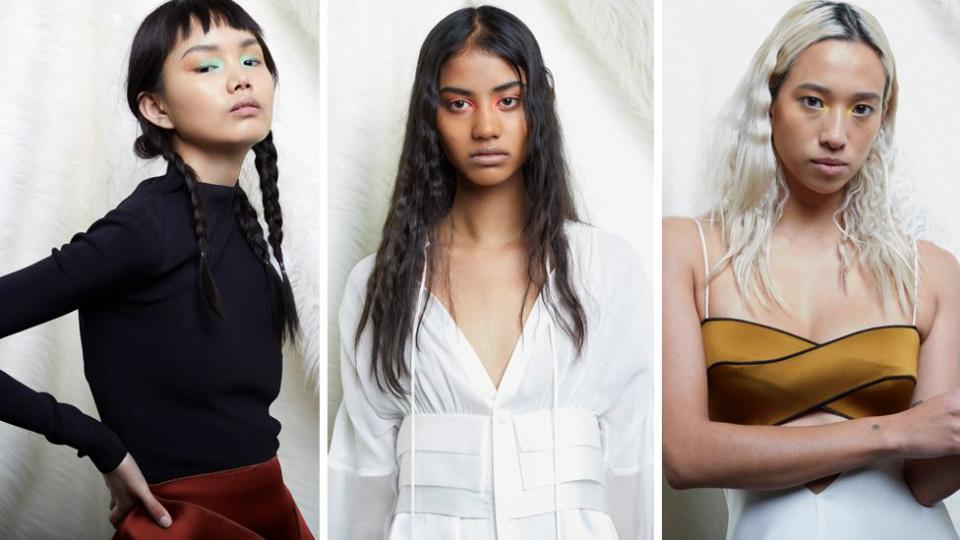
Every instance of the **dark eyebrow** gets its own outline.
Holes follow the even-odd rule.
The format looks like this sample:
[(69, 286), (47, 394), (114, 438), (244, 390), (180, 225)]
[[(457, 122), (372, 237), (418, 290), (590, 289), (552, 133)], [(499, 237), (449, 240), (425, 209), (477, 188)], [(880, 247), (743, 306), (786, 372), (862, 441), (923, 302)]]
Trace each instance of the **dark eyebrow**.
[(439, 89), (439, 93), (452, 93), (461, 95), (469, 97), (473, 96), (473, 92), (462, 88), (450, 86), (446, 86)]
[(881, 96), (874, 92), (865, 91), (863, 92), (859, 92), (854, 95), (854, 100), (857, 101), (874, 100), (881, 101)]
[(186, 50), (181, 57), (181, 60), (191, 53), (196, 52), (214, 52), (219, 50), (219, 46), (215, 45), (205, 45), (201, 44), (190, 47)]
[(494, 87), (493, 91), (496, 93), (502, 92), (509, 89), (516, 87), (522, 88), (521, 81), (514, 81), (508, 82)]
[[(200, 44), (191, 47), (186, 50), (181, 57), (181, 60), (191, 53), (196, 52), (215, 52), (220, 50), (219, 45)], [(240, 48), (247, 48), (256, 45), (260, 45), (257, 39), (253, 37), (247, 38), (240, 42)]]
[[(832, 96), (831, 90), (823, 86), (813, 83), (805, 83), (798, 85), (797, 90), (808, 90), (816, 92), (826, 96)], [(854, 93), (854, 101), (873, 100), (881, 101), (881, 96), (874, 92), (866, 91)]]
[[(474, 95), (472, 91), (458, 87), (446, 86), (439, 89), (439, 93), (452, 93), (470, 97)], [(522, 83), (516, 80), (498, 85), (492, 89), (495, 94), (515, 87), (522, 87)]]

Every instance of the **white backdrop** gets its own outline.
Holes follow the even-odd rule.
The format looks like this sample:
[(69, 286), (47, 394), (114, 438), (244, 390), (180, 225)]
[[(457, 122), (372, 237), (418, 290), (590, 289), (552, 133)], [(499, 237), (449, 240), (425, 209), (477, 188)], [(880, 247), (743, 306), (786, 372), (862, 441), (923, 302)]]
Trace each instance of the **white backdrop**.
[[(583, 219), (629, 240), (643, 256), (647, 279), (652, 281), (654, 266), (654, 194), (652, 144), (652, 9), (650, 0), (528, 0), (483, 2), (510, 10), (529, 26), (536, 37), (554, 79), (568, 158)], [(430, 29), (448, 13), (476, 3), (451, 0), (419, 0), (414, 11), (407, 2), (333, 0), (330, 5), (329, 132), (328, 364), (328, 433), (340, 402), (338, 310), (347, 273), (354, 264), (376, 249), (396, 171), (409, 97), (420, 46)]]
[[(897, 118), (897, 138), (900, 151), (899, 169), (902, 177), (898, 189), (921, 212), (914, 214), (914, 224), (927, 237), (956, 254), (960, 237), (960, 213), (955, 212), (959, 194), (956, 159), (959, 137), (960, 109), (953, 104), (960, 92), (960, 4), (954, 0), (919, 0), (913, 2), (862, 0), (855, 2), (875, 15), (885, 30), (896, 58), (900, 85), (900, 106)], [(663, 1), (663, 215), (692, 215), (707, 210), (702, 173), (705, 138), (721, 107), (732, 94), (757, 48), (784, 12), (795, 2), (788, 0), (711, 1)], [(726, 514), (722, 493), (716, 490), (672, 491), (664, 483), (663, 514), (665, 539), (698, 538), (724, 538)], [(960, 511), (960, 496), (947, 500), (956, 524)]]
[[(160, 0), (90, 0), (79, 2), (0, 0), (0, 49), (6, 51), (0, 88), (0, 276), (43, 258), (116, 205), (143, 179), (163, 172), (165, 164), (137, 162), (131, 148), (138, 131), (124, 100), (124, 85), (129, 47), (138, 24)], [(287, 482), (312, 530), (318, 530), (317, 480), (319, 443), (316, 377), (319, 364), (319, 252), (318, 171), (318, 0), (239, 0), (264, 29), (281, 74), (274, 125), (281, 175), (281, 199), (285, 215), (285, 254), (301, 312), (305, 340), (285, 351), (283, 388), (271, 412), (283, 423), (280, 454)], [(0, 423), (0, 536), (7, 538), (107, 538), (113, 532), (107, 520), (109, 495), (100, 475), (88, 459), (80, 460), (73, 449), (51, 445), (41, 436)], [(37, 390), (49, 392), (95, 416), (95, 408), (82, 371), (82, 359), (76, 315), (72, 314), (0, 341), (0, 369)], [(257, 177), (250, 161), (241, 181), (252, 198), (258, 199)]]

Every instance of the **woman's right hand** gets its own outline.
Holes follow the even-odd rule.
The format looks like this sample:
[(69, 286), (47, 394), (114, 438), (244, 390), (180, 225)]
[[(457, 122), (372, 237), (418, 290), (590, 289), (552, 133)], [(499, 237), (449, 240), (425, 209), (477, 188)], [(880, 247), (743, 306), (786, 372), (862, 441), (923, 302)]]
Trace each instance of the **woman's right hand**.
[(110, 512), (109, 519), (114, 528), (117, 528), (127, 514), (138, 504), (142, 504), (148, 513), (160, 527), (168, 528), (172, 523), (172, 519), (167, 511), (152, 494), (147, 483), (133, 457), (128, 452), (119, 465), (112, 471), (103, 475), (111, 494)]
[(923, 459), (960, 454), (960, 389), (955, 389), (935, 396), (891, 417), (893, 421), (893, 444), (898, 454), (907, 459)]

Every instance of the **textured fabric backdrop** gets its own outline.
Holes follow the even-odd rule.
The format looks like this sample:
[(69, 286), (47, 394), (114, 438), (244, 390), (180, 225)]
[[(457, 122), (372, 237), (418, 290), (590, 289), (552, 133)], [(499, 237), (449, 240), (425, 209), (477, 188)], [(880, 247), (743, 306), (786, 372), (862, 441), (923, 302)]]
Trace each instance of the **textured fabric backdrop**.
[[(0, 88), (0, 276), (46, 256), (125, 198), (141, 179), (164, 172), (165, 164), (136, 161), (131, 147), (138, 131), (125, 103), (124, 86), (129, 46), (138, 24), (160, 0), (89, 0), (72, 2), (0, 0), (0, 47), (6, 51)], [(271, 412), (283, 423), (280, 453), (286, 480), (312, 530), (318, 530), (317, 484), (319, 440), (316, 377), (319, 364), (318, 189), (318, 117), (318, 0), (239, 0), (264, 29), (281, 74), (274, 125), (281, 175), (281, 199), (285, 215), (285, 253), (301, 313), (305, 340), (285, 351), (283, 389)], [(113, 531), (107, 519), (109, 495), (101, 476), (88, 459), (79, 460), (74, 449), (50, 444), (41, 436), (0, 423), (0, 525), (2, 538), (108, 538)], [(72, 314), (0, 341), (0, 368), (36, 390), (47, 391), (95, 416), (95, 408), (84, 376), (76, 314)], [(258, 198), (257, 176), (251, 160), (241, 181), (250, 196)]]
[[(959, 138), (960, 110), (952, 104), (960, 93), (960, 3), (955, 0), (925, 0), (914, 2), (863, 0), (855, 2), (875, 15), (885, 30), (896, 59), (900, 86), (900, 102), (897, 118), (897, 139), (900, 151), (897, 197), (908, 203), (912, 225), (920, 234), (959, 255), (960, 227), (956, 160)], [(731, 2), (685, 1), (663, 2), (663, 215), (692, 215), (708, 208), (700, 175), (705, 137), (722, 104), (730, 97), (755, 52), (782, 14), (794, 3), (788, 0), (758, 0)], [(723, 539), (727, 512), (720, 490), (673, 491), (664, 483), (663, 511), (664, 539)], [(960, 511), (960, 495), (947, 500), (956, 526)]]
[[(509, 10), (526, 23), (538, 39), (546, 64), (553, 73), (568, 159), (584, 219), (630, 240), (643, 256), (648, 280), (654, 275), (654, 193), (652, 147), (652, 9), (650, 0), (528, 0), (483, 2)], [(356, 262), (376, 249), (396, 171), (410, 91), (420, 46), (430, 29), (448, 13), (477, 3), (452, 0), (420, 0), (413, 11), (409, 2), (333, 1), (330, 6), (329, 129), (329, 186), (328, 419), (330, 431), (341, 397), (337, 315), (347, 273)]]

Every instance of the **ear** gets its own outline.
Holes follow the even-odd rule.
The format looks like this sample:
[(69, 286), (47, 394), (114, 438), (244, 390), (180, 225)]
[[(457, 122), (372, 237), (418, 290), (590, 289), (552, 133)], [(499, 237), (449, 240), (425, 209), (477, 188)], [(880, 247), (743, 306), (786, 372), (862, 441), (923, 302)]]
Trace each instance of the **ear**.
[(174, 129), (174, 125), (171, 119), (167, 113), (167, 108), (166, 104), (162, 98), (155, 94), (147, 92), (141, 92), (138, 97), (138, 105), (140, 113), (151, 123), (163, 129)]

